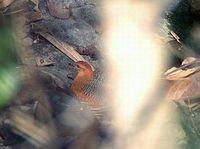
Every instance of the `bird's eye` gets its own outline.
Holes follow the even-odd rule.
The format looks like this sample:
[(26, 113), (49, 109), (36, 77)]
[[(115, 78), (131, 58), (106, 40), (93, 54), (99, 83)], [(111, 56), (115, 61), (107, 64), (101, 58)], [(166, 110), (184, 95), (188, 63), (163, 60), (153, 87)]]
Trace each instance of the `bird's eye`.
[(77, 68), (80, 68), (80, 65), (77, 65)]

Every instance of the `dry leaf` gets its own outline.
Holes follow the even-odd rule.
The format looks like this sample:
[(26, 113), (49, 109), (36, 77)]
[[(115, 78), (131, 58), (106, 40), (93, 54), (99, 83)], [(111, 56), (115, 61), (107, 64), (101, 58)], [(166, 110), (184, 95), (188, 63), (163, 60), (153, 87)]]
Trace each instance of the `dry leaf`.
[(85, 60), (79, 53), (75, 51), (75, 49), (62, 41), (58, 39), (57, 39), (53, 36), (46, 32), (41, 32), (43, 31), (39, 32), (38, 33), (50, 42), (62, 52), (65, 54), (74, 61), (76, 62), (79, 61), (85, 61)]
[(199, 97), (200, 97), (200, 91), (199, 93), (200, 87), (195, 81), (196, 80), (181, 80), (179, 81), (169, 82), (169, 84), (166, 95), (166, 98), (172, 100), (184, 100), (193, 99)]
[(58, 18), (65, 19), (69, 18), (71, 13), (70, 10), (71, 9), (63, 8), (62, 5), (60, 7), (58, 4), (58, 6), (55, 4), (54, 3), (52, 0), (47, 0), (47, 6), (50, 14), (53, 16)]
[[(192, 57), (185, 59), (182, 64), (184, 64), (179, 68), (172, 68), (165, 73), (165, 78), (164, 78), (168, 84), (167, 86), (166, 97), (167, 99), (176, 100), (183, 100), (192, 99), (200, 97), (200, 64), (196, 63), (197, 62), (195, 58), (190, 58)], [(193, 66), (195, 67), (190, 67)]]
[(38, 8), (40, 0), (31, 0), (31, 2), (35, 4), (34, 10), (40, 12), (39, 8)]
[(43, 124), (38, 121), (37, 122), (34, 118), (27, 114), (23, 112), (16, 109), (12, 109), (11, 114), (11, 119), (9, 119), (8, 124), (14, 126), (12, 127), (16, 129), (16, 133), (25, 137), (29, 137), (29, 139), (31, 139), (35, 145), (48, 144), (52, 139), (54, 135), (54, 134), (51, 127), (50, 129), (49, 126)]
[(37, 11), (38, 12), (31, 12), (29, 16), (30, 21), (29, 19), (30, 22), (38, 21), (42, 19), (41, 13)]
[[(174, 67), (170, 69), (164, 74), (169, 74), (167, 75), (166, 75), (165, 79), (168, 80), (185, 80), (189, 79), (186, 77), (188, 77), (194, 73), (199, 71), (199, 68), (194, 68), (185, 70), (179, 69), (175, 67)], [(172, 72), (174, 73), (171, 73)]]
[(19, 9), (19, 10), (8, 12), (5, 11), (3, 14), (5, 16), (13, 15), (17, 15), (18, 13), (18, 15), (26, 12), (26, 9)]
[(15, 1), (16, 0), (1, 0), (0, 3), (0, 8), (2, 9), (7, 7)]
[(34, 23), (32, 23), (32, 29), (34, 32), (39, 34), (51, 43), (59, 50), (66, 55), (75, 62), (81, 61), (85, 61), (89, 64), (90, 64), (93, 70), (94, 70), (93, 66), (82, 57), (73, 47), (66, 43), (58, 39), (53, 36), (40, 26)]
[(180, 68), (173, 67), (165, 72), (164, 74), (165, 78), (163, 79), (170, 80), (187, 80), (189, 76), (199, 71), (200, 69), (199, 67), (190, 67), (194, 65), (194, 62), (196, 62), (196, 58), (190, 57), (186, 58), (182, 63), (181, 67), (178, 67)]
[(172, 31), (170, 31), (170, 33), (175, 40), (179, 43), (181, 44), (180, 39), (178, 36), (179, 35), (175, 35), (177, 34)]

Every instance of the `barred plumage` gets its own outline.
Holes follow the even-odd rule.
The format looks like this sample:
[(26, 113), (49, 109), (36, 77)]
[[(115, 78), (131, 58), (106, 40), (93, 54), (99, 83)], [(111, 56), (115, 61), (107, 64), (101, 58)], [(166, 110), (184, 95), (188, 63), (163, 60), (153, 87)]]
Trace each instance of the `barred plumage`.
[(103, 83), (102, 73), (98, 70), (97, 70), (93, 72), (91, 67), (88, 63), (83, 61), (78, 61), (80, 62), (76, 62), (78, 69), (78, 73), (73, 82), (71, 88), (75, 94), (79, 99), (79, 101), (86, 104), (90, 106), (91, 110), (92, 111), (93, 111), (95, 116), (97, 117), (101, 116), (103, 109), (103, 104), (102, 99), (99, 99), (103, 96), (101, 95), (102, 91), (102, 81)]

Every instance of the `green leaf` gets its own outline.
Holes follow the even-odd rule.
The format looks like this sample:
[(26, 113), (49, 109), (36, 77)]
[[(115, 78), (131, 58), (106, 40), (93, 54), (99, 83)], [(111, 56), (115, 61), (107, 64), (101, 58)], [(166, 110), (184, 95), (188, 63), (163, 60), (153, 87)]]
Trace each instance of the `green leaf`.
[(0, 107), (1, 107), (9, 103), (11, 99), (15, 94), (17, 91), (17, 90), (19, 83), (19, 77), (18, 72), (15, 66), (16, 65), (9, 65), (3, 68), (1, 68), (0, 73)]

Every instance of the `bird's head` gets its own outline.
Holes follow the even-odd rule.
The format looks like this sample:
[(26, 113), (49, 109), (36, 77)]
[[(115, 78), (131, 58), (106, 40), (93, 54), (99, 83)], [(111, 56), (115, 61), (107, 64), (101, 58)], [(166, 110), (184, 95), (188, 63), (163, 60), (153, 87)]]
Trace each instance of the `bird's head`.
[(76, 64), (78, 68), (78, 69), (83, 70), (87, 70), (92, 71), (92, 67), (86, 62), (82, 61), (78, 61), (77, 63), (76, 61)]
[(84, 76), (86, 78), (93, 79), (93, 71), (91, 66), (86, 62), (82, 61), (78, 61), (77, 63), (76, 61), (76, 64), (78, 68), (78, 75), (79, 77), (82, 76), (80, 77)]

